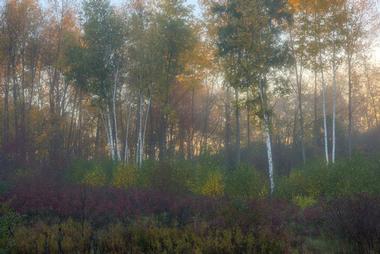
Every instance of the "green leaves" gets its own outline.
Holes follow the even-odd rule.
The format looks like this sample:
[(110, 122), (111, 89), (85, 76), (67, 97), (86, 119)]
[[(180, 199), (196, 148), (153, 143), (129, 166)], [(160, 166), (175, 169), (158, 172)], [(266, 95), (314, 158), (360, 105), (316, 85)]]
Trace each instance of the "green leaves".
[(286, 10), (284, 1), (271, 1), (257, 0), (253, 1), (237, 0), (229, 0), (226, 5), (215, 5), (213, 11), (219, 18), (218, 42), (219, 54), (223, 60), (227, 78), (231, 86), (235, 88), (242, 88), (256, 85), (261, 78), (268, 73), (271, 69), (280, 67), (289, 61), (289, 57), (286, 40), (281, 38), (282, 28), (282, 23), (289, 21), (291, 16)]
[(110, 96), (112, 86), (116, 70), (121, 65), (122, 52), (122, 48), (125, 38), (125, 28), (121, 17), (117, 15), (110, 5), (108, 1), (104, 0), (91, 0), (83, 2), (83, 8), (84, 12), (83, 17), (84, 22), (83, 27), (84, 33), (80, 40), (80, 44), (71, 46), (67, 51), (68, 58), (69, 70), (66, 74), (67, 78), (75, 82), (79, 87), (95, 94), (104, 99)]
[(377, 184), (380, 179), (380, 175), (378, 171), (379, 162), (372, 158), (361, 157), (357, 157), (351, 160), (345, 160), (337, 161), (332, 167), (327, 167), (322, 161), (309, 164), (300, 170), (295, 170), (287, 177), (280, 179), (279, 187), (277, 193), (278, 196), (288, 198), (300, 203), (313, 199), (317, 200), (322, 197), (331, 198), (343, 197), (361, 193), (366, 193), (374, 195), (380, 194), (380, 189)]

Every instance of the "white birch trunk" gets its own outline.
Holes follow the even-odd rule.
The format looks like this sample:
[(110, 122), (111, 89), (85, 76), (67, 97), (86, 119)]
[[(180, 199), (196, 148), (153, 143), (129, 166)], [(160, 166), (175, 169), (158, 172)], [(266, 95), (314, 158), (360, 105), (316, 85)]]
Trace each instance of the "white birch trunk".
[(260, 95), (262, 111), (263, 111), (264, 128), (264, 132), (266, 145), (267, 152), (268, 166), (268, 171), (270, 183), (270, 193), (273, 194), (275, 186), (274, 177), (273, 161), (272, 154), (271, 138), (270, 133), (270, 124), (269, 117), (267, 111), (267, 107), (265, 97), (263, 81), (260, 81), (259, 93)]
[(110, 153), (112, 160), (115, 160), (115, 150), (113, 134), (111, 120), (110, 111), (109, 106), (107, 106), (106, 115), (105, 114), (106, 119), (107, 131), (109, 142), (108, 141), (109, 145)]
[(107, 117), (103, 112), (102, 115), (102, 120), (104, 124), (106, 135), (107, 141), (107, 145), (109, 149), (109, 154), (112, 158), (111, 145), (111, 140), (109, 132), (109, 127)]
[(142, 144), (141, 149), (142, 159), (144, 155), (144, 146), (146, 134), (148, 120), (150, 111), (151, 103), (151, 98), (149, 98), (146, 112), (144, 127), (143, 131), (142, 140)]
[(119, 162), (121, 159), (119, 148), (118, 131), (117, 124), (116, 105), (116, 98), (117, 88), (118, 72), (118, 68), (116, 71), (114, 84), (112, 102), (112, 110), (114, 125), (114, 134), (113, 132), (114, 138), (114, 145), (115, 159), (116, 157)]
[[(326, 104), (326, 86), (324, 78), (324, 74), (323, 70), (321, 70), (322, 86), (322, 101), (323, 113), (324, 131), (324, 140), (325, 154), (326, 164), (329, 164), (329, 159), (328, 142), (327, 123)], [(320, 64), (322, 64), (322, 57), (320, 52)]]
[(138, 108), (139, 106), (138, 113), (138, 120), (137, 118), (138, 124), (138, 132), (137, 136), (138, 136), (137, 140), (136, 155), (136, 163), (138, 167), (141, 167), (142, 159), (142, 127), (143, 109), (143, 96), (142, 91), (140, 91), (139, 96), (139, 103)]
[(130, 121), (131, 111), (131, 107), (129, 103), (128, 108), (126, 128), (125, 146), (124, 153), (124, 163), (127, 164), (129, 163), (129, 144), (128, 139), (129, 131)]
[(273, 194), (275, 186), (274, 179), (272, 151), (271, 140), (269, 124), (269, 118), (266, 112), (264, 114), (264, 129), (265, 133), (266, 145), (268, 161), (268, 169), (270, 184), (270, 190), (271, 194)]

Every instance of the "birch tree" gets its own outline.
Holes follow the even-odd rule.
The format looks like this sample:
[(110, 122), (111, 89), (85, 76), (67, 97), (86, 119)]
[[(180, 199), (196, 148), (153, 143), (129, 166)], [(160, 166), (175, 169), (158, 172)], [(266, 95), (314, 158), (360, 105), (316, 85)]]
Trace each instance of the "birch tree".
[[(154, 55), (156, 57), (154, 44), (155, 34), (150, 30), (152, 26), (149, 19), (150, 16), (146, 6), (141, 2), (136, 1), (132, 3), (132, 8), (127, 10), (131, 13), (128, 22), (128, 37), (127, 53), (129, 65), (127, 66), (128, 78), (128, 82), (133, 93), (135, 93), (137, 98), (136, 127), (136, 135), (137, 139), (136, 144), (136, 166), (141, 167), (144, 155), (144, 142), (146, 129), (150, 107), (150, 98), (149, 91), (151, 90), (155, 77), (155, 63)], [(129, 119), (126, 125), (129, 126)]]
[(229, 0), (223, 5), (216, 5), (214, 9), (219, 16), (221, 26), (218, 33), (218, 44), (220, 55), (228, 63), (235, 65), (227, 70), (227, 79), (231, 85), (239, 87), (250, 87), (256, 92), (261, 110), (260, 114), (263, 124), (263, 130), (267, 153), (268, 165), (268, 171), (271, 193), (273, 193), (275, 187), (274, 178), (274, 170), (272, 154), (271, 133), (270, 107), (268, 95), (269, 80), (273, 70), (284, 66), (289, 58), (286, 41), (279, 39), (284, 30), (283, 24), (290, 20), (291, 14), (288, 12), (287, 3), (282, 1), (276, 1), (276, 2), (261, 0), (250, 1), (246, 0)]
[(329, 18), (327, 26), (329, 30), (328, 35), (328, 43), (330, 47), (331, 55), (331, 61), (333, 81), (333, 91), (332, 124), (332, 144), (331, 159), (332, 163), (335, 163), (336, 155), (336, 110), (337, 84), (337, 71), (341, 61), (339, 56), (341, 52), (342, 38), (342, 29), (345, 15), (343, 7), (344, 5), (344, 1), (340, 1), (332, 5), (328, 14)]
[(83, 27), (84, 33), (81, 44), (70, 49), (68, 53), (71, 57), (69, 61), (71, 66), (70, 70), (67, 74), (68, 78), (73, 80), (84, 90), (92, 94), (94, 102), (98, 104), (101, 110), (102, 117), (106, 132), (107, 141), (110, 155), (113, 160), (121, 160), (117, 112), (117, 103), (121, 81), (122, 50), (124, 43), (125, 30), (122, 19), (114, 11), (107, 0), (90, 0), (85, 2), (83, 7), (84, 11), (83, 17), (84, 21)]

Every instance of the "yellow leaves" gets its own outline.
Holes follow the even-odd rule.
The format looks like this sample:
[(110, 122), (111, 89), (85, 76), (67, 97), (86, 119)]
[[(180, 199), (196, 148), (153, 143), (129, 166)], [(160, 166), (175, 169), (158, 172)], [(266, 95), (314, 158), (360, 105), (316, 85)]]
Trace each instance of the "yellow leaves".
[(291, 8), (295, 13), (299, 12), (316, 13), (324, 13), (326, 12), (330, 9), (336, 7), (342, 6), (345, 4), (346, 0), (288, 0), (288, 2)]
[(187, 79), (187, 77), (183, 74), (178, 74), (176, 78), (177, 82), (182, 83), (184, 83)]
[(304, 209), (311, 206), (315, 205), (317, 202), (317, 200), (311, 196), (307, 196), (297, 195), (292, 199), (293, 203), (300, 207), (302, 209)]
[(119, 166), (118, 166), (115, 173), (114, 172), (113, 181), (113, 186), (120, 188), (124, 188), (126, 189), (130, 187), (135, 185), (137, 180), (137, 173), (138, 173), (136, 168), (132, 166), (125, 166), (121, 165)]
[(202, 41), (198, 41), (192, 49), (186, 51), (180, 56), (180, 60), (184, 65), (184, 70), (181, 74), (177, 75), (176, 79), (179, 84), (187, 86), (191, 85), (198, 84), (203, 80), (207, 71), (213, 67), (213, 62), (214, 58), (213, 49), (211, 46), (207, 45), (207, 43)]
[(203, 195), (214, 197), (219, 197), (223, 195), (224, 193), (224, 187), (223, 176), (221, 173), (221, 172), (216, 171), (210, 173), (204, 185), (202, 186), (201, 193)]
[(89, 172), (84, 176), (83, 183), (89, 186), (105, 186), (107, 182), (107, 178), (105, 173), (102, 169), (101, 167), (97, 166), (97, 167)]

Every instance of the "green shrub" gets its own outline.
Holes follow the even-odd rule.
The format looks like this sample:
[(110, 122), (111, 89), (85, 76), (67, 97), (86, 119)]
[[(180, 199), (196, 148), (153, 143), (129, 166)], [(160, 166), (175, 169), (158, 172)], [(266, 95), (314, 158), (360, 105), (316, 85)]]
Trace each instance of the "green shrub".
[(0, 204), (0, 252), (6, 252), (14, 247), (14, 242), (12, 239), (14, 232), (15, 228), (22, 222), (22, 216), (17, 213), (10, 208), (7, 203), (2, 203), (4, 204)]
[(85, 184), (86, 185), (94, 187), (99, 186), (105, 186), (107, 183), (107, 177), (104, 171), (101, 167), (97, 166), (96, 167), (92, 169), (85, 174), (83, 179), (81, 183)]
[(236, 226), (225, 228), (212, 228), (206, 223), (201, 223), (197, 225), (188, 225), (184, 227), (159, 227), (153, 224), (141, 224), (137, 222), (128, 226), (120, 222), (112, 223), (101, 228), (96, 229), (85, 223), (79, 223), (70, 219), (60, 224), (54, 224), (50, 225), (42, 222), (30, 225), (22, 225), (16, 228), (14, 238), (15, 243), (10, 253), (132, 253), (228, 253), (285, 253), (289, 251), (289, 247), (287, 240), (267, 232), (255, 231), (244, 231), (240, 228)]
[(186, 181), (182, 174), (184, 173), (181, 169), (173, 167), (170, 163), (163, 162), (158, 165), (151, 171), (152, 173), (150, 176), (150, 187), (161, 191), (168, 192), (178, 193), (182, 192), (186, 192)]
[(114, 223), (107, 226), (106, 229), (100, 230), (98, 234), (98, 238), (100, 247), (100, 250), (104, 253), (126, 253), (128, 252), (128, 248), (130, 244), (128, 241), (126, 228), (123, 224), (119, 223)]
[(201, 189), (200, 193), (203, 195), (213, 197), (219, 197), (224, 195), (224, 181), (222, 173), (219, 171), (213, 171), (215, 172), (210, 172), (210, 173)]
[(317, 202), (318, 201), (314, 198), (309, 196), (303, 196), (299, 195), (294, 197), (293, 198), (292, 202), (301, 208), (302, 209), (306, 209), (304, 208), (310, 207), (316, 204)]
[(113, 186), (120, 188), (124, 188), (127, 189), (129, 188), (137, 185), (137, 182), (138, 172), (136, 168), (132, 166), (129, 166), (119, 165), (113, 174)]
[(90, 160), (78, 160), (71, 164), (71, 166), (66, 170), (65, 177), (67, 181), (74, 183), (87, 184), (93, 186), (97, 186), (112, 185), (112, 180), (113, 173), (117, 167), (117, 163), (107, 160), (100, 161)]
[(90, 253), (91, 239), (92, 229), (89, 224), (76, 222), (70, 219), (63, 223), (50, 225), (43, 222), (39, 222), (29, 226), (24, 225), (16, 228), (13, 239), (14, 243), (12, 250), (13, 253)]
[(380, 194), (380, 187), (378, 183), (380, 182), (380, 163), (378, 159), (362, 157), (358, 156), (350, 160), (339, 160), (334, 164), (327, 167), (324, 162), (315, 162), (307, 165), (300, 169), (293, 170), (288, 177), (284, 177), (279, 179), (276, 191), (276, 196), (290, 200), (294, 200), (300, 197), (306, 197), (311, 200), (317, 200), (322, 197), (327, 198), (333, 198), (337, 197), (348, 196), (359, 193)]
[(253, 168), (241, 166), (235, 170), (228, 171), (225, 178), (226, 184), (226, 195), (233, 198), (242, 199), (247, 199), (260, 198), (268, 195), (268, 189), (267, 178), (261, 174)]

